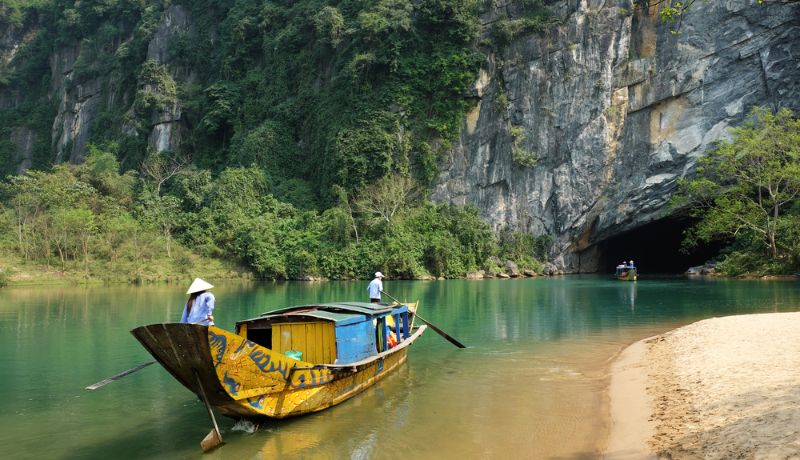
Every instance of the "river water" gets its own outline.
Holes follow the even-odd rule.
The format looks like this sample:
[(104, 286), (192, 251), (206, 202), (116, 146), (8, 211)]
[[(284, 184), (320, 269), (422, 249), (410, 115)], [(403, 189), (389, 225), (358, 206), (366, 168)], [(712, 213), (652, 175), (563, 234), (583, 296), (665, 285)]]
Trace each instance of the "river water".
[[(411, 348), (407, 365), (365, 392), (332, 409), (294, 419), (264, 422), (255, 432), (221, 416), (219, 420), (227, 445), (203, 457), (198, 444), (212, 426), (201, 402), (156, 364), (92, 392), (83, 387), (151, 359), (128, 331), (139, 325), (178, 320), (185, 297), (185, 286), (109, 287), (32, 287), (0, 289), (0, 441), (5, 459), (160, 458), (255, 459), (292, 458), (370, 459), (513, 458), (597, 458), (608, 431), (606, 390), (608, 363), (626, 344), (704, 318), (736, 314), (800, 310), (800, 284), (796, 281), (707, 280), (676, 278), (621, 282), (602, 276), (572, 276), (568, 277), (507, 280), (385, 281), (385, 289), (397, 298), (420, 301), (420, 314), (470, 347), (460, 351), (430, 330)], [(213, 290), (217, 298), (216, 320), (219, 326), (230, 330), (235, 322), (284, 305), (365, 299), (367, 282), (221, 284)]]

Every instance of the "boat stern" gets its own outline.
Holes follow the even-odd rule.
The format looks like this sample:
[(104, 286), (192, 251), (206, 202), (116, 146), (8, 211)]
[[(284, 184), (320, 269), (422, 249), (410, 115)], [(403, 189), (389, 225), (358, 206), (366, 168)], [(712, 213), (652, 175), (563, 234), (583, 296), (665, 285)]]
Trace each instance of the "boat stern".
[(165, 323), (142, 326), (134, 329), (130, 332), (154, 358), (177, 380), (188, 389), (201, 397), (200, 382), (211, 406), (220, 406), (231, 402), (232, 400), (221, 384), (217, 376), (209, 342), (210, 331), (208, 326), (191, 324), (175, 323)]

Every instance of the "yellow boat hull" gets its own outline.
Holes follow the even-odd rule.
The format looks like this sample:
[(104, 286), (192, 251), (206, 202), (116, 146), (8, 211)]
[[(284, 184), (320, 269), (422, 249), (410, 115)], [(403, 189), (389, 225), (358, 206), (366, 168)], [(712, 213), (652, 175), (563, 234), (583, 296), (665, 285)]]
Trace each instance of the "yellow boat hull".
[(423, 325), (399, 345), (368, 360), (346, 365), (320, 365), (296, 360), (257, 344), (238, 335), (213, 326), (169, 323), (144, 326), (135, 329), (131, 332), (153, 356), (180, 382), (200, 397), (200, 381), (211, 405), (225, 415), (236, 418), (284, 418), (319, 411), (339, 403), (359, 393), (383, 378), (406, 361), (408, 346), (426, 330)]

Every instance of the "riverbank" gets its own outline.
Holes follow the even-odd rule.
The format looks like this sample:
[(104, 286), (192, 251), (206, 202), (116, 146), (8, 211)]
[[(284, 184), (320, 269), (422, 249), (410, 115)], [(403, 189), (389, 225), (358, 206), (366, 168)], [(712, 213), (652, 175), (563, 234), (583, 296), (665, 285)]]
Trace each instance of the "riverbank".
[(800, 344), (800, 312), (730, 316), (701, 321), (636, 343), (624, 350), (612, 365), (609, 389), (611, 428), (604, 459), (660, 458), (793, 458), (800, 455)]
[(86, 268), (71, 262), (63, 271), (56, 265), (48, 265), (24, 260), (12, 252), (0, 252), (0, 286), (71, 285), (137, 284), (184, 283), (198, 276), (211, 279), (253, 279), (253, 274), (245, 268), (223, 260), (183, 254), (179, 257), (171, 258), (163, 257), (153, 258), (145, 263), (136, 264), (119, 260), (115, 266), (107, 261), (91, 261)]
[[(257, 279), (256, 274), (247, 267), (223, 259), (199, 256), (183, 250), (176, 256), (171, 258), (161, 254), (152, 255), (146, 263), (119, 260), (112, 264), (110, 261), (93, 259), (85, 267), (81, 262), (71, 261), (67, 263), (63, 270), (55, 263), (48, 265), (24, 260), (12, 251), (0, 251), (0, 286), (61, 285), (81, 284), (90, 285), (117, 284), (145, 284), (183, 282), (197, 276), (207, 279), (228, 280), (245, 279), (250, 280)], [(507, 261), (501, 265), (498, 259), (496, 269), (489, 271), (469, 272), (460, 278), (426, 275), (421, 275), (410, 278), (389, 278), (395, 280), (430, 281), (452, 279), (509, 279), (564, 275), (554, 265), (549, 263), (539, 267), (539, 271), (528, 269), (520, 269), (513, 261)], [(315, 282), (365, 280), (371, 279), (372, 272), (368, 272), (363, 278), (354, 278), (344, 275), (332, 278), (316, 275), (301, 275), (287, 279), (279, 279), (275, 281), (298, 281)]]

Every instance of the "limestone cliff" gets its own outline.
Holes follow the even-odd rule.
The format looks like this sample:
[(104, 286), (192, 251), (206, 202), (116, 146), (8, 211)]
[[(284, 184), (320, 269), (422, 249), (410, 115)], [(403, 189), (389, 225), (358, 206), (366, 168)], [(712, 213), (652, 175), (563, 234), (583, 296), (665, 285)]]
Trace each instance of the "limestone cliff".
[[(776, 0), (759, 5), (756, 0), (698, 1), (681, 23), (679, 33), (673, 33), (674, 25), (661, 23), (657, 9), (635, 0), (557, 0), (546, 2), (558, 24), (545, 32), (520, 36), (505, 45), (492, 44), (493, 25), (502, 18), (523, 16), (522, 2), (496, 3), (482, 16), (486, 61), (469, 97), (477, 102), (464, 121), (462, 133), (442, 164), (431, 197), (439, 202), (476, 205), (497, 230), (508, 227), (554, 237), (552, 256), (559, 268), (571, 272), (598, 270), (598, 248), (605, 240), (663, 218), (677, 180), (693, 170), (697, 158), (716, 140), (726, 136), (726, 128), (739, 124), (751, 106), (790, 107), (800, 115), (800, 1)], [(105, 131), (116, 131), (135, 141), (139, 151), (180, 151), (192, 132), (174, 83), (192, 84), (198, 71), (171, 57), (171, 47), (196, 27), (186, 7), (169, 3), (161, 10), (148, 10), (152, 20), (120, 29), (107, 44), (85, 40), (57, 42), (43, 61), (48, 111), (45, 128), (34, 129), (24, 116), (5, 127), (5, 144), (16, 172), (30, 167), (36, 151), (49, 156), (40, 163), (83, 161), (87, 144)], [(17, 27), (0, 27), (0, 109), (26, 106), (27, 88), (6, 86), (9, 65), (24, 42), (36, 34), (36, 21), (32, 20)], [(144, 60), (155, 61), (160, 80), (144, 81), (138, 70)], [(130, 67), (93, 69), (104, 53), (113, 55)], [(139, 54), (129, 60), (136, 39)], [(209, 29), (210, 43), (214, 44), (215, 31)], [(158, 103), (136, 104), (144, 99)], [(305, 139), (291, 139), (303, 146)]]
[[(685, 17), (678, 33), (671, 33), (675, 26), (662, 23), (655, 9), (637, 8), (627, 0), (568, 0), (551, 5), (561, 21), (550, 33), (521, 38), (490, 57), (474, 91), (480, 101), (465, 123), (465, 128), (437, 182), (433, 197), (441, 202), (476, 204), (497, 229), (507, 226), (555, 236), (554, 261), (568, 272), (597, 271), (597, 244), (608, 238), (662, 218), (677, 180), (692, 170), (699, 155), (716, 140), (726, 136), (726, 128), (739, 124), (751, 106), (788, 107), (800, 113), (800, 3), (736, 0), (699, 3)], [(496, 17), (496, 9), (483, 18), (488, 26)], [(535, 160), (535, 164), (519, 160), (519, 154)]]
[[(69, 162), (78, 163), (84, 160), (88, 143), (99, 133), (117, 129), (133, 137), (142, 136), (149, 151), (178, 150), (185, 128), (182, 124), (180, 102), (172, 101), (153, 108), (144, 123), (132, 116), (137, 91), (154, 92), (159, 90), (142, 83), (135, 86), (125, 80), (130, 69), (100, 68), (104, 53), (118, 55), (128, 54), (135, 32), (128, 29), (109, 43), (101, 43), (87, 39), (71, 42), (58, 41), (47, 59), (49, 84), (46, 90), (46, 97), (53, 110), (49, 147), (45, 149), (53, 155), (46, 161), (51, 163)], [(161, 13), (160, 22), (148, 39), (146, 58), (166, 66), (172, 76), (191, 82), (193, 73), (170, 62), (168, 50), (176, 36), (186, 32), (191, 25), (184, 8), (179, 5), (171, 5)], [(0, 78), (4, 74), (21, 47), (39, 31), (37, 23), (33, 20), (20, 26), (0, 28)], [(30, 167), (36, 134), (24, 124), (14, 128), (9, 139), (14, 146), (12, 158), (19, 173)], [(24, 87), (0, 87), (0, 108), (21, 107), (30, 101)], [(103, 112), (121, 115), (112, 120), (102, 116)]]

